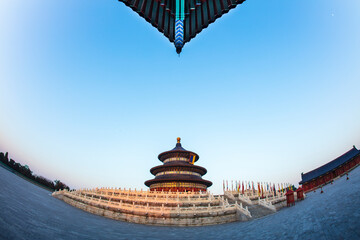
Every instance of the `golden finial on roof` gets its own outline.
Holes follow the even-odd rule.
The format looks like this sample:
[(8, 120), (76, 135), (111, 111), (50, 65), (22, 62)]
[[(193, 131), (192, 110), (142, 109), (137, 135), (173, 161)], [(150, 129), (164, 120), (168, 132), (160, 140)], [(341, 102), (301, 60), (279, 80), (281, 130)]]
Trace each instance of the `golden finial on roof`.
[(177, 139), (177, 143), (180, 143), (181, 139), (179, 136)]

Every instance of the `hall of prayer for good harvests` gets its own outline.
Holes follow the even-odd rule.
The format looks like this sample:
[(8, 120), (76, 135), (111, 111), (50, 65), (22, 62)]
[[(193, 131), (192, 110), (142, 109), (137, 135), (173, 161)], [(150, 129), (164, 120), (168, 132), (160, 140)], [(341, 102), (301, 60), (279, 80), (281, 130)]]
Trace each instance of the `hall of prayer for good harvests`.
[(164, 152), (159, 154), (158, 159), (164, 164), (158, 166), (152, 167), (150, 171), (156, 178), (149, 180), (145, 182), (145, 185), (149, 187), (151, 191), (170, 191), (174, 192), (179, 191), (179, 192), (192, 191), (194, 192), (205, 191), (212, 185), (212, 182), (202, 179), (202, 176), (206, 174), (207, 170), (200, 166), (195, 165), (195, 162), (199, 160), (199, 155), (193, 152), (185, 150), (181, 145), (180, 141), (181, 139), (177, 137), (177, 142), (176, 146), (172, 150)]

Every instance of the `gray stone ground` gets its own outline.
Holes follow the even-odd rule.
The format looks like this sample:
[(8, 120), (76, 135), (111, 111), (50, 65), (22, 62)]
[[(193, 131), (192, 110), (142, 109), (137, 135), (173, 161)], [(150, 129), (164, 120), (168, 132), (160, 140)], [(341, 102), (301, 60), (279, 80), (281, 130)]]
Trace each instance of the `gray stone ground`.
[(285, 208), (274, 214), (248, 222), (239, 222), (214, 226), (198, 227), (158, 227), (141, 225), (111, 220), (82, 211), (52, 197), (49, 192), (34, 185), (18, 177), (12, 173), (0, 167), (0, 239), (64, 239), (68, 240), (75, 239), (196, 239), (204, 238), (209, 239), (324, 239), (360, 239), (360, 166), (349, 174), (350, 179), (342, 178), (324, 188), (324, 193), (320, 194), (319, 190), (314, 193), (310, 193), (305, 201), (296, 203), (295, 207)]

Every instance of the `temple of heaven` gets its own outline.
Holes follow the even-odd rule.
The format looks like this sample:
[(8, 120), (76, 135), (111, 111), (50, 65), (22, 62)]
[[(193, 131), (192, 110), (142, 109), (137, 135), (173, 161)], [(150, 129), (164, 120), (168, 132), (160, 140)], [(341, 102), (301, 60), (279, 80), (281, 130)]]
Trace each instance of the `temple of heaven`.
[(195, 162), (199, 159), (199, 155), (193, 152), (185, 150), (181, 145), (180, 141), (181, 139), (177, 137), (177, 142), (176, 146), (172, 150), (164, 152), (159, 154), (158, 159), (164, 164), (162, 165), (156, 166), (150, 169), (151, 174), (155, 175), (155, 178), (145, 182), (145, 185), (149, 187), (151, 191), (167, 191), (176, 192), (195, 191), (193, 192), (206, 191), (212, 184), (213, 182), (202, 179), (202, 176), (206, 174), (207, 170), (203, 167), (194, 165)]

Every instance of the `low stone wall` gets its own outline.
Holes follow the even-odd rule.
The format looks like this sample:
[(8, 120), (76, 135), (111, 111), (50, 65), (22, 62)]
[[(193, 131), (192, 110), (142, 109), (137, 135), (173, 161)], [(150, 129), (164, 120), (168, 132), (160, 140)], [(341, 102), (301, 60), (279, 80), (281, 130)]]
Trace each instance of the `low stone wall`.
[[(189, 202), (181, 204), (181, 201), (186, 201), (184, 200), (178, 199), (179, 203), (177, 208), (171, 207), (164, 207), (164, 204), (159, 203), (162, 206), (154, 207), (144, 206), (144, 198), (142, 195), (133, 201), (133, 205), (125, 203), (122, 205), (117, 202), (112, 203), (110, 199), (105, 201), (95, 198), (95, 199), (84, 196), (79, 193), (75, 193), (65, 191), (55, 192), (53, 196), (73, 206), (88, 212), (98, 215), (117, 220), (125, 221), (134, 223), (154, 225), (177, 226), (201, 226), (227, 223), (237, 221), (246, 221), (250, 219), (251, 215), (246, 213), (247, 209), (243, 209), (239, 204), (229, 204), (225, 201), (219, 201), (219, 198), (215, 199), (208, 204), (208, 207), (203, 207), (201, 203), (197, 206), (193, 203), (193, 207), (178, 207), (181, 205), (189, 205)], [(142, 205), (138, 205), (140, 201)], [(194, 197), (194, 202), (197, 198)], [(187, 200), (189, 198), (183, 198)]]
[[(237, 192), (225, 191), (223, 195), (214, 195), (209, 192), (198, 193), (190, 192), (157, 192), (107, 188), (99, 189), (85, 189), (74, 191), (59, 191), (52, 194), (56, 198), (60, 199), (73, 206), (91, 213), (113, 219), (118, 220), (142, 224), (170, 226), (199, 226), (220, 224), (238, 221), (246, 221), (271, 214), (286, 206), (286, 197), (283, 193), (273, 196), (270, 194), (261, 199), (256, 194), (250, 193), (246, 195)], [(296, 191), (294, 195), (296, 201)]]

